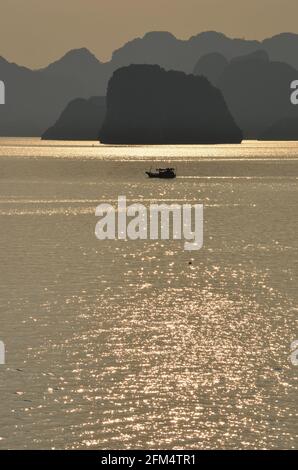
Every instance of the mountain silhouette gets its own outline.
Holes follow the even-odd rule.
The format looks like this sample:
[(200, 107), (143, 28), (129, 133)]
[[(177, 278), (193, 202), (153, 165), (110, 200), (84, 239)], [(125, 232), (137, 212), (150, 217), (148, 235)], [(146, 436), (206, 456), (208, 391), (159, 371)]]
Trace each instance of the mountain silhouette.
[(257, 139), (264, 131), (281, 118), (298, 116), (298, 108), (292, 105), (290, 101), (290, 83), (298, 74), (294, 68), (287, 64), (278, 62), (270, 61), (268, 55), (265, 51), (255, 51), (257, 52), (238, 58), (232, 59), (217, 81), (217, 85), (222, 92), (226, 102), (237, 123), (243, 131), (245, 138), (252, 139)]
[(270, 141), (279, 140), (298, 141), (298, 115), (297, 117), (280, 119), (267, 129), (259, 136), (259, 140), (272, 140)]
[[(133, 64), (156, 64), (167, 70), (178, 70), (190, 73), (200, 73), (200, 67), (214, 84), (216, 80), (216, 74), (220, 73), (223, 64), (216, 63), (214, 53), (218, 54), (230, 61), (236, 57), (250, 54), (262, 49), (268, 54), (270, 61), (279, 61), (289, 65), (293, 74), (291, 81), (297, 78), (297, 73), (293, 68), (298, 68), (298, 35), (290, 33), (281, 34), (262, 41), (250, 41), (242, 39), (230, 39), (223, 34), (211, 31), (198, 34), (187, 40), (180, 40), (170, 33), (166, 32), (151, 32), (126, 44), (114, 52), (110, 61), (105, 63), (101, 62), (90, 52), (86, 48), (71, 50), (60, 59), (39, 70), (32, 70), (9, 62), (0, 57), (0, 79), (6, 84), (6, 104), (0, 108), (0, 135), (13, 136), (39, 136), (54, 123), (70, 101), (78, 97), (105, 96), (109, 79), (117, 68)], [(238, 82), (236, 86), (240, 89), (242, 84)], [(268, 123), (266, 119), (264, 125), (268, 128)], [(283, 117), (281, 111), (277, 118)], [(216, 72), (212, 67), (219, 67)], [(223, 83), (223, 89), (228, 87)], [(227, 97), (231, 94), (227, 91)]]
[(242, 132), (235, 123), (219, 90), (212, 85), (205, 77), (198, 77), (175, 71), (166, 71), (157, 65), (132, 65), (117, 70), (109, 82), (107, 96), (107, 114), (100, 133), (100, 140), (104, 143), (129, 144), (160, 144), (231, 143), (242, 142)]
[(206, 77), (212, 84), (217, 85), (218, 81), (224, 70), (229, 64), (228, 60), (220, 53), (215, 52), (211, 53), (205, 55), (200, 58), (195, 67), (193, 71), (194, 75), (202, 75)]
[(298, 34), (290, 33), (280, 34), (262, 41), (239, 39), (232, 39), (221, 33), (213, 31), (203, 32), (186, 40), (177, 39), (173, 34), (166, 32), (150, 32), (145, 34), (143, 38), (137, 38), (129, 42), (114, 52), (112, 56), (111, 65), (113, 69), (134, 63), (137, 64), (157, 64), (168, 70), (180, 70), (188, 73), (192, 73), (199, 59), (207, 54), (215, 52), (219, 53), (229, 60), (236, 57), (249, 54), (261, 49), (268, 53), (270, 60), (284, 62), (298, 69)]
[(88, 99), (79, 98), (74, 100), (69, 103), (55, 124), (51, 127), (42, 135), (42, 139), (47, 140), (98, 140), (99, 131), (102, 126), (106, 111), (105, 97), (92, 97)]
[(84, 77), (84, 68), (92, 68), (93, 66), (92, 72), (96, 71), (99, 66), (100, 68), (101, 62), (86, 48), (81, 48), (79, 49), (74, 49), (66, 53), (63, 57), (56, 61), (50, 64), (45, 68), (39, 70), (44, 70), (49, 72), (63, 74), (63, 73), (68, 74), (71, 72), (77, 72), (78, 67), (82, 68), (81, 72), (81, 76)]
[(131, 64), (157, 64), (166, 69), (169, 69), (187, 71), (192, 60), (187, 49), (188, 42), (177, 39), (174, 35), (168, 32), (149, 32), (142, 38), (137, 38), (129, 42), (117, 50), (113, 52), (111, 62), (115, 69)]
[(39, 72), (48, 77), (62, 77), (76, 82), (77, 86), (80, 90), (80, 97), (88, 98), (91, 96), (95, 96), (102, 92), (103, 96), (106, 92), (106, 86), (111, 73), (109, 64), (102, 64), (87, 48), (83, 48), (79, 49), (71, 50), (60, 59), (52, 63), (43, 69), (39, 70)]
[(112, 65), (117, 68), (131, 63), (138, 64), (157, 64), (168, 70), (176, 70), (191, 73), (195, 65), (200, 57), (212, 52), (218, 52), (229, 58), (254, 51), (259, 47), (258, 41), (249, 41), (238, 39), (233, 40), (228, 38), (223, 34), (211, 31), (202, 33), (192, 37), (188, 40), (182, 40), (178, 39), (173, 35), (167, 32), (152, 32), (148, 33), (142, 38), (135, 39), (114, 52), (112, 56)]
[(6, 104), (0, 108), (0, 136), (40, 136), (54, 123), (70, 101), (78, 97), (87, 98), (98, 95), (102, 87), (106, 93), (106, 84), (110, 73), (107, 67), (103, 65), (86, 49), (78, 49), (70, 52), (58, 61), (41, 70), (33, 70), (11, 63), (0, 57), (0, 78), (4, 81), (6, 89)]
[(298, 57), (297, 53), (298, 47), (298, 35), (293, 33), (282, 33), (269, 38), (264, 40), (261, 44), (261, 48), (267, 52), (271, 61), (277, 61), (286, 63), (297, 69), (298, 69)]
[(80, 95), (80, 88), (75, 81), (70, 81), (68, 77), (45, 75), (39, 72), (28, 69), (9, 62), (0, 57), (0, 76), (5, 84), (6, 92), (6, 99), (5, 104), (0, 107), (0, 135), (5, 136), (40, 136), (45, 129), (50, 123), (54, 122), (65, 105), (73, 98)]

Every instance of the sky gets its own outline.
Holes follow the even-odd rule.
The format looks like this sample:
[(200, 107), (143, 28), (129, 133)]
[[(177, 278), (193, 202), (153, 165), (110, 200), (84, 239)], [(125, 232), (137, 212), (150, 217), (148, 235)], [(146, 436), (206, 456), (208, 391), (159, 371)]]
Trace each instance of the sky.
[(113, 51), (135, 37), (142, 37), (147, 31), (169, 31), (179, 38), (186, 39), (203, 31), (215, 30), (231, 37), (238, 37), (250, 39), (262, 39), (283, 32), (298, 32), (298, 0), (0, 0), (0, 55), (10, 61), (33, 68), (42, 67), (62, 56), (70, 49), (86, 47), (102, 61), (109, 60)]

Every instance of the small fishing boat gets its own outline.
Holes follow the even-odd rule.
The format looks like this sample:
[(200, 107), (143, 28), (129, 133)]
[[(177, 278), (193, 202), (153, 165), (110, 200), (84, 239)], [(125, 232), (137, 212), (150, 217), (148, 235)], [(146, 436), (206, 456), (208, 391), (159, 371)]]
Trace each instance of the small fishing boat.
[(176, 172), (174, 168), (157, 168), (155, 172), (150, 170), (145, 172), (148, 176), (150, 178), (158, 178), (171, 179), (176, 178)]

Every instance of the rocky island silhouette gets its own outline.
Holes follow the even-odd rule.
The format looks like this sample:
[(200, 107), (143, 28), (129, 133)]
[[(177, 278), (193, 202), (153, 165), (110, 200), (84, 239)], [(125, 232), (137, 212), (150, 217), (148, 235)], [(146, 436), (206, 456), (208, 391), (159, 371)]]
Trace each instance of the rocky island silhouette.
[(78, 98), (70, 102), (61, 114), (55, 124), (42, 134), (42, 140), (98, 140), (99, 130), (104, 120), (106, 111), (105, 97), (92, 97), (88, 99)]
[(116, 70), (113, 75), (108, 85), (107, 98), (107, 113), (99, 136), (102, 143), (131, 144), (177, 144), (181, 143), (194, 144), (237, 143), (242, 142), (242, 133), (231, 115), (220, 91), (216, 88), (204, 77), (199, 77), (175, 71), (167, 71), (156, 65), (133, 65)]
[[(56, 129), (58, 138), (80, 137), (88, 132), (79, 131), (80, 119), (83, 124), (85, 114), (78, 118), (78, 107), (73, 106), (69, 107), (70, 102), (78, 98), (88, 99), (93, 96), (105, 96), (109, 80), (116, 70), (131, 64), (150, 65), (158, 65), (166, 71), (177, 71), (204, 76), (221, 91), (231, 114), (242, 131), (244, 138), (257, 139), (268, 129), (280, 120), (298, 117), (298, 107), (289, 102), (289, 83), (298, 78), (298, 61), (296, 52), (298, 47), (298, 34), (285, 33), (260, 41), (229, 38), (223, 34), (213, 31), (203, 32), (186, 40), (177, 39), (171, 32), (147, 32), (143, 37), (134, 39), (113, 52), (110, 62), (101, 62), (86, 48), (71, 50), (60, 59), (39, 70), (34, 70), (11, 63), (0, 57), (0, 79), (6, 84), (6, 101), (0, 112), (0, 136), (36, 136), (46, 138), (55, 138)], [(60, 125), (64, 126), (59, 116), (63, 119), (67, 117), (69, 123), (68, 128), (57, 130)], [(102, 120), (102, 109), (98, 115), (98, 135)], [(73, 121), (74, 129), (69, 128)], [(45, 132), (52, 126), (51, 132)], [(89, 135), (95, 135), (93, 129)], [(70, 117), (72, 111), (74, 116)]]

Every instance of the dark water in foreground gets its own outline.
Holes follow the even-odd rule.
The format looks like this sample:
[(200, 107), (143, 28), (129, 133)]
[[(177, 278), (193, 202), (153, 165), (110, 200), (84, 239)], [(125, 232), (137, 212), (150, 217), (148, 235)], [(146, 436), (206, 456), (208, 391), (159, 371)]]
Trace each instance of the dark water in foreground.
[[(289, 360), (291, 342), (297, 338), (298, 289), (298, 143), (246, 143), (241, 146), (195, 147), (107, 147), (96, 144), (41, 144), (38, 140), (1, 140), (0, 145), (0, 271), (0, 339), (6, 343), (7, 364), (0, 367), (0, 448), (87, 448), (110, 449), (144, 448), (173, 449), (298, 448), (297, 395), (297, 368)], [(190, 254), (179, 241), (98, 241), (94, 235), (96, 206), (101, 202), (116, 202), (118, 195), (126, 195), (128, 200), (148, 204), (152, 201), (205, 204), (204, 249)], [(179, 176), (174, 182), (145, 179), (144, 170), (161, 162), (176, 164)]]

